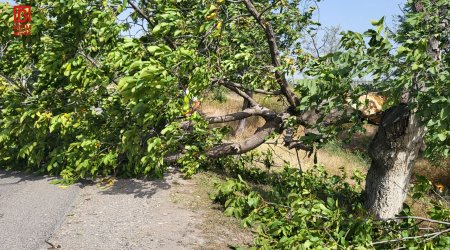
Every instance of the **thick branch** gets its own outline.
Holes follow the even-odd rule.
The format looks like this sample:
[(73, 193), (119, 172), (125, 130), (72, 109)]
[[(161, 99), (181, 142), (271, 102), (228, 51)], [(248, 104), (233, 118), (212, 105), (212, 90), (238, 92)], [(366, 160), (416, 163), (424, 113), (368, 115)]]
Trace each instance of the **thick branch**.
[[(233, 155), (243, 154), (252, 150), (263, 144), (268, 138), (271, 134), (279, 129), (282, 122), (281, 117), (272, 117), (272, 119), (266, 119), (266, 122), (264, 126), (259, 128), (252, 136), (243, 141), (231, 143), (224, 143), (216, 146), (212, 148), (205, 153), (208, 158), (217, 158), (226, 156)], [(182, 152), (177, 154), (171, 155), (164, 158), (164, 161), (168, 163), (175, 162), (179, 159), (185, 155)]]
[[(132, 8), (142, 16), (149, 24), (153, 29), (156, 25), (155, 24), (148, 15), (145, 14), (142, 9), (139, 8), (136, 4), (131, 1), (129, 1), (130, 4)], [(178, 47), (176, 45), (169, 37), (165, 36), (163, 38), (170, 48), (174, 50)]]
[(249, 0), (242, 0), (245, 5), (247, 9), (264, 30), (269, 47), (270, 52), (272, 61), (272, 65), (276, 68), (275, 73), (276, 79), (281, 88), (282, 93), (286, 97), (288, 102), (290, 106), (294, 107), (298, 106), (300, 102), (297, 96), (290, 90), (289, 91), (289, 86), (284, 74), (278, 68), (282, 66), (279, 57), (280, 52), (277, 45), (275, 33), (270, 23), (266, 21), (256, 9), (252, 2)]
[(303, 142), (300, 140), (295, 140), (288, 143), (285, 143), (285, 146), (289, 149), (299, 149), (303, 150), (307, 152), (313, 152), (314, 149), (312, 145), (308, 145)]
[[(264, 107), (259, 106), (255, 106), (238, 112), (221, 116), (209, 117), (205, 118), (205, 120), (212, 124), (222, 123), (236, 121), (241, 120), (247, 118), (251, 116), (260, 116), (268, 119), (269, 118), (277, 116), (277, 115), (278, 114), (271, 110)], [(191, 121), (185, 121), (180, 124), (180, 127), (184, 129), (188, 129), (194, 123)]]
[[(310, 127), (316, 125), (320, 123), (326, 126), (329, 126), (335, 124), (341, 124), (347, 122), (352, 115), (356, 112), (362, 113), (358, 110), (356, 110), (349, 106), (346, 106), (340, 109), (336, 108), (337, 109), (332, 109), (329, 113), (325, 114), (319, 113), (319, 111), (314, 109), (303, 112), (298, 118), (300, 124), (306, 127)], [(366, 118), (361, 114), (360, 116), (363, 118)]]

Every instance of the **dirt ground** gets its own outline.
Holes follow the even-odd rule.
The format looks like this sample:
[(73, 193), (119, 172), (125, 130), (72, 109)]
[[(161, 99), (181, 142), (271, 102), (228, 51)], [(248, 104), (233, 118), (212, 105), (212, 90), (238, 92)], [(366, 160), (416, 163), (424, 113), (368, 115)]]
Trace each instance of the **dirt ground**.
[(190, 180), (183, 179), (179, 172), (172, 170), (164, 180), (154, 181), (130, 179), (113, 181), (105, 185), (87, 185), (83, 186), (72, 210), (68, 213), (64, 222), (48, 241), (56, 247), (60, 246), (63, 249), (229, 249), (229, 246), (245, 246), (251, 243), (252, 238), (249, 230), (241, 228), (237, 220), (224, 216), (221, 210), (209, 200), (207, 191), (211, 186), (210, 177), (201, 174)]

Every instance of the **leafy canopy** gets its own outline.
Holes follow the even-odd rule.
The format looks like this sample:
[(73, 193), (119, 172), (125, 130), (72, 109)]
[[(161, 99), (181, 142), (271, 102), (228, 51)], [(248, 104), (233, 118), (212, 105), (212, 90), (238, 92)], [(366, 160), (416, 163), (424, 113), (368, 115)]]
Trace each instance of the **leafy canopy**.
[[(47, 0), (20, 2), (32, 6), (32, 35), (28, 37), (12, 37), (12, 6), (2, 3), (0, 15), (2, 57), (0, 61), (2, 88), (0, 99), (2, 114), (0, 121), (0, 165), (25, 168), (30, 170), (60, 174), (68, 180), (98, 175), (119, 174), (130, 176), (153, 174), (161, 176), (164, 171), (163, 156), (182, 150), (187, 156), (180, 160), (188, 173), (192, 173), (206, 159), (200, 153), (220, 141), (223, 133), (217, 129), (208, 130), (206, 122), (196, 113), (186, 118), (192, 98), (219, 86), (214, 80), (225, 79), (238, 82), (247, 88), (262, 88), (270, 91), (278, 87), (273, 74), (267, 72), (273, 70), (264, 31), (259, 28), (242, 3), (227, 1), (147, 1), (136, 4), (125, 1), (97, 1), (75, 0), (66, 2)], [(279, 44), (283, 57), (289, 58), (290, 52), (298, 43), (299, 34), (308, 25), (313, 9), (296, 0), (273, 3), (255, 1), (256, 8), (265, 10), (265, 18), (272, 23), (276, 33), (281, 34)], [(196, 121), (192, 133), (180, 130), (178, 123), (183, 120)], [(141, 37), (126, 36), (127, 31), (135, 31), (142, 21), (144, 33)], [(280, 70), (294, 71), (292, 61), (286, 59)], [(120, 13), (132, 15), (125, 21), (119, 21)]]

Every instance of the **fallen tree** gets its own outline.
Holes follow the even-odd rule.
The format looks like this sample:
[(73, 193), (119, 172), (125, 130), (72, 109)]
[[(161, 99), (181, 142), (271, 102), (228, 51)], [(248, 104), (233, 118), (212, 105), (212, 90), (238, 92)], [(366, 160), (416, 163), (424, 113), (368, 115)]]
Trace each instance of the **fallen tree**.
[[(312, 21), (313, 5), (305, 6), (302, 1), (221, 1), (108, 1), (100, 3), (78, 0), (65, 5), (50, 0), (32, 4), (36, 23), (32, 36), (25, 38), (11, 36), (11, 28), (4, 25), (13, 13), (9, 5), (0, 15), (2, 21), (0, 75), (9, 88), (1, 94), (2, 109), (0, 142), (1, 164), (5, 166), (19, 166), (61, 175), (68, 180), (92, 176), (114, 174), (129, 176), (154, 174), (161, 177), (168, 163), (178, 162), (188, 174), (194, 173), (200, 164), (216, 158), (247, 153), (266, 142), (269, 137), (286, 129), (304, 125), (308, 132), (304, 138), (291, 138), (284, 144), (290, 148), (309, 149), (312, 143), (334, 136), (344, 123), (361, 124), (359, 108), (367, 104), (357, 100), (368, 91), (350, 84), (355, 77), (371, 75), (381, 91), (390, 100), (401, 100), (401, 94), (408, 93), (408, 109), (395, 108), (398, 102), (387, 103), (393, 108), (383, 116), (380, 129), (371, 146), (374, 167), (369, 171), (367, 186), (368, 207), (377, 217), (390, 218), (400, 210), (404, 197), (394, 188), (398, 203), (394, 206), (384, 201), (373, 207), (371, 200), (384, 200), (398, 180), (388, 181), (386, 185), (374, 181), (393, 174), (400, 175), (403, 195), (408, 188), (410, 171), (417, 156), (417, 148), (427, 125), (430, 151), (449, 154), (448, 78), (448, 4), (445, 0), (408, 2), (402, 30), (390, 37), (384, 35), (383, 19), (374, 23), (376, 30), (369, 30), (363, 35), (350, 31), (342, 36), (340, 51), (318, 58), (302, 51), (299, 41), (302, 32), (315, 25)], [(216, 117), (203, 117), (197, 113), (189, 114), (191, 98), (220, 87), (228, 89), (245, 99), (249, 107), (239, 112)], [(243, 120), (252, 116), (262, 117), (266, 122), (252, 136), (240, 141), (223, 143), (224, 129), (208, 129), (208, 124)], [(278, 113), (260, 104), (251, 96), (251, 92), (267, 95), (276, 95), (288, 108)], [(298, 72), (314, 78), (314, 82), (295, 85), (288, 80)], [(406, 171), (375, 171), (393, 163)], [(118, 16), (126, 7), (133, 11), (130, 18), (118, 21)], [(142, 27), (139, 37), (123, 34)], [(385, 143), (386, 139), (402, 140), (398, 147), (391, 143)], [(424, 11), (415, 11), (412, 6), (421, 3)], [(394, 53), (392, 40), (400, 45)], [(373, 195), (385, 192), (382, 196), (371, 199)], [(405, 145), (412, 145), (406, 152), (402, 151)], [(440, 59), (433, 58), (430, 48)], [(406, 153), (408, 161), (400, 161)], [(412, 129), (417, 136), (408, 136)], [(363, 37), (371, 39), (367, 45)]]

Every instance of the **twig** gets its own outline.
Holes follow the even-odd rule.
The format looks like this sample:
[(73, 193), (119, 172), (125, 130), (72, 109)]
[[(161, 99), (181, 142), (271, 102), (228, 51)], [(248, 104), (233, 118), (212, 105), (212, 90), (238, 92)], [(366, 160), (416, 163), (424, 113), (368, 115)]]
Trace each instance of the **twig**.
[(298, 163), (299, 167), (299, 169), (300, 173), (304, 172), (302, 170), (302, 168), (299, 155), (298, 150), (299, 149), (295, 149)]
[(447, 228), (447, 229), (437, 232), (421, 235), (417, 236), (413, 236), (401, 238), (396, 239), (373, 242), (372, 245), (378, 245), (382, 244), (400, 242), (410, 240), (425, 238), (427, 239), (425, 240), (430, 240), (440, 235), (445, 233), (450, 232), (450, 228)]
[[(101, 64), (96, 61), (91, 57), (88, 55), (81, 52), (78, 52), (78, 54), (79, 54), (85, 58), (96, 67), (96, 68), (101, 69)], [(111, 81), (115, 84), (117, 85), (119, 83), (113, 78), (111, 78)]]
[(399, 220), (399, 219), (403, 220), (408, 219), (413, 219), (425, 221), (433, 223), (446, 225), (450, 226), (450, 222), (442, 221), (435, 220), (423, 217), (415, 216), (401, 216), (392, 218), (384, 219), (377, 219), (380, 220), (386, 220), (384, 221), (393, 220)]
[[(139, 8), (136, 4), (131, 1), (129, 1), (129, 3), (133, 9), (141, 15), (150, 25), (153, 29), (156, 25), (155, 24), (148, 15), (145, 14), (142, 9)], [(167, 43), (171, 49), (175, 50), (177, 47), (176, 45), (169, 37), (165, 36), (163, 38)]]

